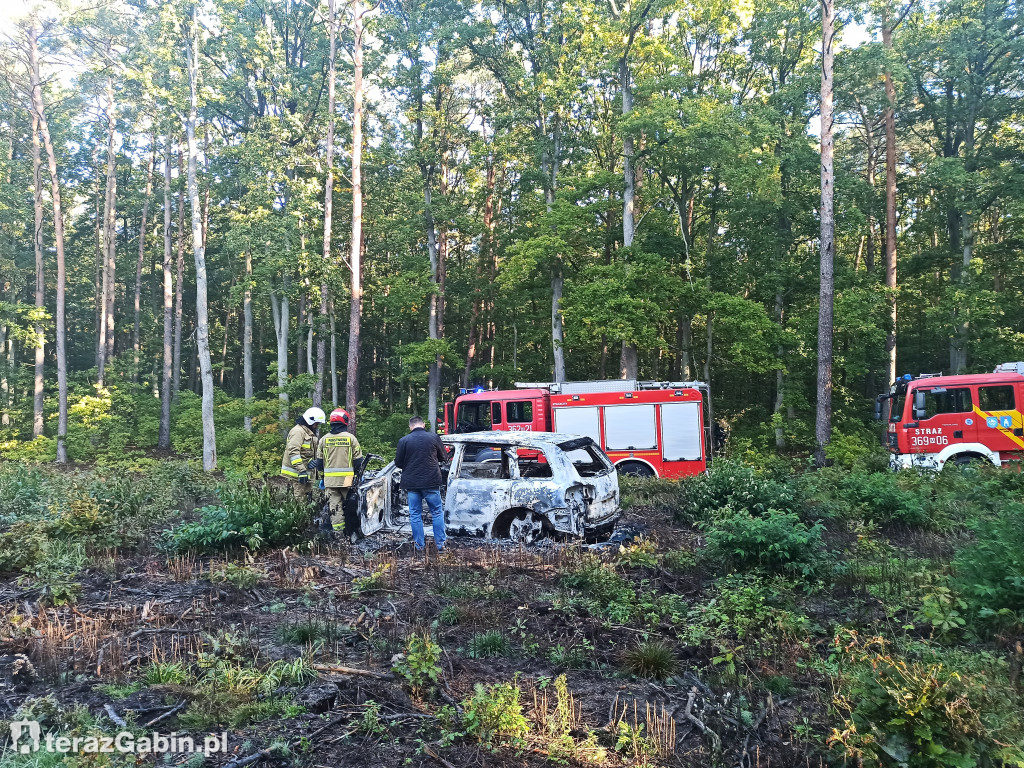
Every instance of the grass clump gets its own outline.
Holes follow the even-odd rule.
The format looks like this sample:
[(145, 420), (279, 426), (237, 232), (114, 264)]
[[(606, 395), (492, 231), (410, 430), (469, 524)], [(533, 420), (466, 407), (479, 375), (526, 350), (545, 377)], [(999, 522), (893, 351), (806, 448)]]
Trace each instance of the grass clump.
[(623, 666), (626, 671), (635, 676), (659, 680), (666, 679), (674, 673), (677, 665), (675, 653), (671, 645), (662, 640), (654, 639), (638, 642), (634, 646), (626, 651), (623, 656)]
[(475, 634), (470, 640), (467, 650), (467, 656), (478, 659), (484, 658), (501, 657), (510, 655), (512, 649), (511, 644), (507, 636), (499, 630), (492, 630)]

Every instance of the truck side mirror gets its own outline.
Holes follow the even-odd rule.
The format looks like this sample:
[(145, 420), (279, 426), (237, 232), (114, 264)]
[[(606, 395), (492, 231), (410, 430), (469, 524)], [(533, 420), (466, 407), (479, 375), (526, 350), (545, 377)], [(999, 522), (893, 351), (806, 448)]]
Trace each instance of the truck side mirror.
[(925, 390), (915, 390), (913, 397), (913, 420), (924, 420), (927, 416), (927, 404), (926, 400), (927, 394)]
[(882, 412), (881, 397), (875, 399), (874, 408), (873, 419), (876, 421), (880, 421), (882, 417)]

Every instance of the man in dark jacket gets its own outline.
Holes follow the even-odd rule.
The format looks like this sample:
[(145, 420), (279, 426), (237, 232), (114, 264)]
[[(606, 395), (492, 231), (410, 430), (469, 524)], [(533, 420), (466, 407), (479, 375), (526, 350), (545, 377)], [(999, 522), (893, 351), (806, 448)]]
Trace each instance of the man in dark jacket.
[(422, 517), (422, 505), (425, 500), (431, 513), (434, 539), (438, 552), (443, 552), (446, 538), (445, 533), (444, 516), (440, 492), (442, 477), (440, 465), (447, 461), (444, 445), (437, 435), (425, 430), (424, 420), (417, 416), (409, 420), (410, 433), (400, 440), (397, 447), (395, 463), (402, 471), (400, 487), (408, 493), (410, 523), (417, 552), (425, 549), (425, 535)]

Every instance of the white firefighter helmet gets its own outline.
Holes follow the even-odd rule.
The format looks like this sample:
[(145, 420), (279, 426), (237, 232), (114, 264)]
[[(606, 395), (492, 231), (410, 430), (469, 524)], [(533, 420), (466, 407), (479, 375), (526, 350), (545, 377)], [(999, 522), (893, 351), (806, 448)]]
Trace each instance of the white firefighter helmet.
[(305, 423), (311, 427), (317, 424), (324, 424), (326, 421), (326, 417), (325, 413), (321, 408), (315, 407), (311, 407), (304, 412), (302, 417)]

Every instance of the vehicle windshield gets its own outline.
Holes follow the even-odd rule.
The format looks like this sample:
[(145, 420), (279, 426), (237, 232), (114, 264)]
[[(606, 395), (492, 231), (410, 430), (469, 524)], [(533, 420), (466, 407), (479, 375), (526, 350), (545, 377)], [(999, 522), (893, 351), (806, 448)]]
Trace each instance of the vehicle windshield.
[(460, 433), (487, 431), (491, 429), (491, 401), (471, 401), (457, 403), (456, 431)]
[(902, 418), (906, 396), (906, 392), (904, 391), (891, 397), (889, 401), (890, 406), (889, 421), (894, 423), (899, 422)]
[(604, 476), (613, 470), (613, 466), (591, 438), (581, 438), (559, 444), (558, 447), (563, 450), (566, 456), (573, 465), (580, 478)]

